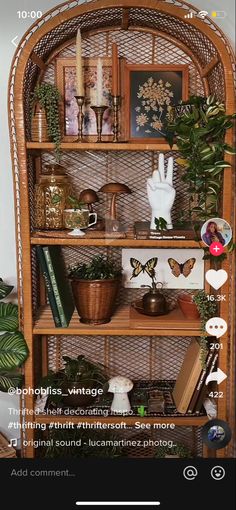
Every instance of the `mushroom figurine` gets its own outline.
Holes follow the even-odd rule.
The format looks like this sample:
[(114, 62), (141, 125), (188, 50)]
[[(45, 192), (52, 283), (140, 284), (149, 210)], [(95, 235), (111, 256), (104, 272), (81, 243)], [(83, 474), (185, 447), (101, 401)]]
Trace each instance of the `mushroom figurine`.
[(111, 407), (111, 411), (120, 413), (125, 412), (130, 412), (131, 408), (129, 400), (127, 393), (133, 388), (133, 382), (129, 379), (123, 376), (115, 376), (109, 380), (109, 387), (108, 391), (114, 394), (114, 395)]
[(106, 184), (100, 188), (99, 192), (105, 193), (107, 194), (111, 194), (111, 199), (109, 215), (108, 225), (108, 230), (116, 231), (119, 230), (119, 222), (117, 221), (116, 206), (117, 195), (120, 194), (130, 194), (131, 192), (130, 188), (126, 185), (122, 183), (112, 182)]
[(92, 204), (98, 202), (99, 200), (97, 193), (92, 189), (86, 189), (81, 192), (79, 197), (79, 201), (82, 202), (87, 205), (90, 212), (93, 212)]

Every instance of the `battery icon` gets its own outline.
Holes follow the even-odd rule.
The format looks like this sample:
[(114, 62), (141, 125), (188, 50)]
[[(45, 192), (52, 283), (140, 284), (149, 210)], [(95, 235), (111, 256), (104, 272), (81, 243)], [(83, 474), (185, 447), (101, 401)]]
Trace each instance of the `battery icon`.
[(227, 15), (225, 11), (212, 11), (211, 15), (213, 18), (224, 19), (226, 16)]

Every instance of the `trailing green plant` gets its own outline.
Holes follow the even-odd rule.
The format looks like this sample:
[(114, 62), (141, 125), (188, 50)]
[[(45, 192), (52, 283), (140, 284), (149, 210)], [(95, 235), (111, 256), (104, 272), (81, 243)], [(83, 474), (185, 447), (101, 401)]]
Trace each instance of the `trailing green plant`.
[(74, 196), (69, 196), (67, 200), (68, 204), (76, 211), (76, 210), (80, 210), (85, 206), (84, 202), (81, 201)]
[[(28, 348), (22, 333), (18, 329), (18, 309), (17, 305), (10, 303), (0, 302), (0, 331), (5, 332), (0, 335), (0, 391), (7, 392), (10, 387), (18, 388), (22, 383), (22, 375), (18, 370), (22, 365), (28, 356)], [(9, 295), (13, 288), (13, 286), (6, 285), (0, 278), (0, 299), (3, 299)]]
[(208, 352), (208, 337), (205, 326), (207, 321), (211, 318), (217, 315), (217, 303), (214, 301), (208, 300), (208, 296), (203, 289), (193, 296), (193, 300), (195, 303), (199, 312), (201, 321), (201, 338), (200, 336), (201, 355), (200, 353), (201, 359), (202, 367), (205, 368), (206, 359)]
[(193, 456), (190, 449), (184, 444), (179, 442), (175, 442), (177, 443), (171, 447), (171, 448), (167, 446), (159, 446), (155, 453), (155, 457), (162, 458), (164, 458), (166, 455), (171, 456), (178, 456), (181, 458), (190, 458)]
[(41, 107), (45, 109), (46, 116), (47, 120), (47, 128), (48, 134), (51, 140), (55, 145), (55, 153), (56, 161), (59, 162), (61, 153), (60, 149), (61, 139), (60, 112), (59, 112), (60, 94), (58, 90), (54, 85), (47, 83), (41, 83), (36, 86), (31, 100), (32, 113), (33, 111), (36, 100), (40, 103)]
[[(172, 148), (174, 140), (182, 157), (176, 161), (183, 167), (182, 178), (183, 182), (187, 183), (190, 197), (188, 220), (194, 220), (205, 221), (209, 218), (216, 217), (219, 215), (221, 196), (223, 169), (231, 167), (230, 163), (224, 160), (224, 154), (235, 154), (233, 148), (225, 142), (225, 137), (227, 130), (233, 127), (233, 120), (236, 116), (236, 114), (230, 115), (226, 115), (224, 105), (216, 100), (214, 96), (205, 97), (191, 96), (189, 100), (180, 104), (183, 105), (183, 112), (174, 118), (170, 118), (166, 126), (166, 138)], [(185, 108), (184, 105), (191, 105)]]
[(113, 279), (121, 276), (122, 272), (121, 268), (116, 265), (113, 260), (107, 258), (102, 255), (93, 257), (90, 263), (85, 264), (85, 263), (74, 266), (69, 269), (69, 275), (71, 278), (92, 280), (96, 280)]

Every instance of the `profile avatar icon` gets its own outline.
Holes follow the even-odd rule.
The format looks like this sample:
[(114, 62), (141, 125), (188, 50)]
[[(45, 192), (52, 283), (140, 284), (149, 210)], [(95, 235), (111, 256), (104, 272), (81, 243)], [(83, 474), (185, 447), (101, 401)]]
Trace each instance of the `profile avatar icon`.
[(230, 241), (232, 237), (232, 231), (230, 226), (224, 219), (218, 218), (213, 218), (213, 219), (206, 221), (203, 225), (201, 229), (201, 237), (203, 242), (208, 246), (210, 246), (214, 243), (219, 243), (223, 246), (227, 246)]

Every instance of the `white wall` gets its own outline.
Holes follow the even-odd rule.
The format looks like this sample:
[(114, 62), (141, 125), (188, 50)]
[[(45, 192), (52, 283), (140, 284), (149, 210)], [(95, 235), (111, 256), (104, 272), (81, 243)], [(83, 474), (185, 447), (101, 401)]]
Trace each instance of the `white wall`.
[[(16, 284), (16, 265), (15, 242), (14, 209), (13, 197), (12, 174), (9, 146), (7, 104), (7, 88), (9, 71), (15, 48), (11, 41), (18, 34), (18, 41), (32, 23), (32, 19), (20, 20), (16, 12), (20, 9), (28, 11), (40, 9), (43, 13), (58, 4), (58, 0), (20, 0), (12, 0), (5, 3), (1, 10), (0, 29), (0, 46), (1, 50), (0, 59), (0, 88), (1, 92), (0, 97), (0, 138), (1, 142), (0, 153), (0, 276), (8, 282)], [(223, 10), (227, 13), (225, 18), (215, 20), (228, 37), (234, 47), (235, 27), (234, 23), (235, 15), (235, 4), (234, 0), (224, 0), (224, 2), (217, 0), (193, 0), (192, 4), (199, 9), (206, 10), (210, 13), (214, 10)], [(0, 394), (0, 427), (7, 433), (7, 425), (9, 418), (7, 409), (8, 405), (17, 405), (17, 400), (13, 396), (10, 400), (5, 394)], [(8, 437), (14, 437), (14, 433), (8, 433)]]

